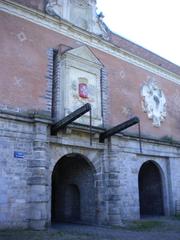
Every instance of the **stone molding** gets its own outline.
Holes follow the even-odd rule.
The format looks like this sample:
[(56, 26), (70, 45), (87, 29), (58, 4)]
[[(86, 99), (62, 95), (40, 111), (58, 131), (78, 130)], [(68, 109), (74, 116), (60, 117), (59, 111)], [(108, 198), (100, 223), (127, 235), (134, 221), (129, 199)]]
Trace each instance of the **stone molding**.
[(2, 0), (0, 0), (0, 10), (34, 23), (38, 25), (46, 28), (73, 39), (78, 40), (87, 45), (91, 47), (95, 48), (129, 63), (148, 71), (166, 79), (177, 84), (180, 84), (180, 76), (169, 71), (163, 68), (149, 62), (126, 51), (115, 46), (111, 43), (94, 34), (93, 34), (81, 29), (66, 21), (61, 19), (57, 19), (39, 11), (28, 8), (21, 5), (8, 0), (5, 2)]
[[(0, 119), (4, 120), (5, 121), (15, 121), (29, 124), (33, 124), (37, 122), (40, 123), (50, 125), (48, 124), (52, 124), (52, 118), (51, 120), (46, 118), (42, 116), (34, 116), (27, 114), (16, 113), (8, 112), (2, 112), (1, 110), (0, 115)], [(83, 144), (78, 141), (77, 145), (78, 144), (80, 144), (82, 148), (93, 148), (102, 149), (106, 148), (108, 143), (104, 145), (98, 142), (99, 134), (100, 133), (105, 130), (103, 129), (105, 128), (97, 127), (93, 127), (93, 132), (94, 144), (91, 146), (86, 144), (87, 142)], [(155, 139), (149, 138), (146, 136), (142, 136), (142, 143), (145, 144), (152, 144), (164, 146), (168, 146), (177, 149), (179, 149), (180, 143), (178, 142), (171, 142)], [(119, 140), (126, 141), (133, 141), (137, 142), (138, 149), (139, 147), (139, 140), (138, 136), (132, 135), (123, 135), (119, 133), (112, 137), (111, 140), (112, 145), (117, 145), (119, 144)], [(70, 135), (71, 134), (71, 130), (74, 135), (76, 135), (78, 131), (85, 134), (89, 134), (89, 128), (85, 125), (75, 123), (71, 124), (70, 124), (67, 131), (70, 131)], [(58, 136), (48, 136), (47, 142), (52, 143), (59, 144), (70, 145), (74, 146), (74, 142), (67, 144), (69, 143), (65, 140), (67, 139), (62, 140), (63, 133), (59, 133)], [(167, 156), (171, 153), (167, 152), (169, 153), (163, 155)], [(148, 154), (149, 156), (149, 153), (142, 152), (144, 153), (142, 154)], [(126, 147), (123, 144), (122, 148)], [(128, 146), (127, 149), (131, 152)], [(12, 133), (10, 133), (11, 138), (12, 137)], [(173, 157), (175, 156), (173, 153)], [(172, 149), (169, 150), (172, 151)], [(136, 153), (139, 154), (141, 153)]]
[(43, 115), (36, 113), (27, 113), (29, 112), (25, 113), (15, 112), (5, 111), (1, 110), (0, 113), (0, 119), (5, 119), (18, 121), (30, 123), (39, 122), (43, 123), (50, 124), (52, 123), (52, 119), (48, 116), (47, 115)]

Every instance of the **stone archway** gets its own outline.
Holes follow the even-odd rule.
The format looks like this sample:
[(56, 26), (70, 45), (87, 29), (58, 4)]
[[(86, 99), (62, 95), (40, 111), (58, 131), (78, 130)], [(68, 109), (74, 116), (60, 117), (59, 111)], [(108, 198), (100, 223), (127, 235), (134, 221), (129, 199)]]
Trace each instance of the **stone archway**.
[(52, 175), (52, 201), (51, 216), (52, 222), (73, 222), (92, 223), (96, 223), (96, 197), (94, 181), (94, 175), (95, 171), (93, 167), (85, 157), (79, 154), (68, 154), (61, 158), (57, 163), (54, 168)]
[(144, 216), (159, 216), (164, 215), (163, 191), (163, 185), (161, 173), (159, 167), (152, 161), (146, 161), (141, 167), (139, 173), (138, 182), (139, 180), (139, 191), (140, 209), (140, 213), (141, 217)]

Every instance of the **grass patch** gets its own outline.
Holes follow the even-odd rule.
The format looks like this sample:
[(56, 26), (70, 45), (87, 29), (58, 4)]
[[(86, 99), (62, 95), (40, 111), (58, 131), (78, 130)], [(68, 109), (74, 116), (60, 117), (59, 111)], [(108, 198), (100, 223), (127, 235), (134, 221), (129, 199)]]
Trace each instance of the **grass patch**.
[(0, 240), (5, 239), (9, 240), (14, 239), (18, 240), (20, 239), (27, 240), (31, 238), (34, 240), (41, 240), (43, 235), (44, 238), (45, 232), (43, 231), (39, 231), (23, 230), (12, 230), (8, 229), (10, 230), (4, 230), (0, 231)]
[(8, 230), (4, 230), (0, 231), (0, 240), (30, 240), (28, 239), (37, 240), (50, 240), (63, 239), (63, 238), (65, 234), (61, 231), (51, 231), (45, 230), (39, 231), (29, 230), (25, 230), (19, 229), (15, 230), (7, 229)]
[(53, 232), (48, 234), (51, 236), (54, 237), (63, 237), (65, 234), (62, 232)]
[(163, 224), (161, 221), (157, 221), (153, 220), (155, 221), (133, 221), (131, 225), (128, 228), (128, 229), (138, 231), (150, 231), (154, 230), (158, 228), (160, 228), (164, 225)]
[(180, 214), (176, 215), (175, 216), (175, 220), (180, 220)]

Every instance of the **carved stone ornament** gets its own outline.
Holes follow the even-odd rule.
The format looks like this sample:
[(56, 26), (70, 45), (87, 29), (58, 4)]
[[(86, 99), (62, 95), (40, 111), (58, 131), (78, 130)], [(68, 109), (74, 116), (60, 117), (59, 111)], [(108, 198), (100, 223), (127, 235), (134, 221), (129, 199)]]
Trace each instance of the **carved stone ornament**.
[(49, 15), (54, 16), (61, 18), (62, 18), (62, 15), (63, 13), (61, 0), (48, 0), (47, 4), (46, 5), (46, 11)]
[[(88, 103), (91, 104), (92, 112), (92, 126), (102, 126), (102, 115), (101, 82), (101, 70), (103, 66), (101, 62), (97, 58), (91, 50), (85, 45), (77, 48), (71, 49), (67, 51), (62, 55), (61, 54), (58, 56), (59, 64), (56, 71), (60, 71), (58, 82), (59, 86), (64, 86), (58, 88), (59, 90), (56, 95), (55, 114), (57, 120), (63, 118), (84, 105)], [(76, 120), (77, 123), (84, 124), (89, 124), (89, 113), (87, 113), (82, 116)]]
[(48, 14), (55, 17), (62, 19), (64, 19), (70, 22), (74, 25), (86, 30), (87, 31), (92, 32), (102, 37), (107, 40), (109, 39), (109, 30), (105, 23), (103, 21), (103, 15), (101, 12), (98, 16), (96, 10), (96, 1), (94, 0), (47, 0), (46, 3), (45, 9)]
[(148, 118), (153, 120), (153, 125), (156, 127), (160, 127), (162, 121), (163, 122), (165, 119), (167, 114), (166, 109), (166, 99), (164, 94), (162, 90), (158, 88), (158, 86), (153, 82), (155, 81), (150, 81), (144, 85), (141, 90), (142, 101), (142, 105), (143, 111), (147, 113), (148, 117)]

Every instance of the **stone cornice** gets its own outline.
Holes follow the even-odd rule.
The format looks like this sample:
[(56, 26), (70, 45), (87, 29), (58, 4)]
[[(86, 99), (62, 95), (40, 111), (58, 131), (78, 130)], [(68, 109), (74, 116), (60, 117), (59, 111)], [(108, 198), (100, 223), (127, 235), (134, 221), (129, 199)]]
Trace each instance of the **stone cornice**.
[(13, 2), (9, 0), (3, 1), (5, 0), (0, 0), (0, 10), (13, 15), (19, 17), (56, 32), (64, 35), (73, 39), (78, 40), (85, 44), (89, 46), (97, 49), (127, 62), (157, 75), (175, 83), (180, 85), (180, 76), (173, 73), (167, 70), (149, 62), (122, 49), (119, 48), (98, 36), (81, 29), (66, 21), (61, 19), (57, 19), (46, 14), (42, 12), (35, 10), (29, 8)]
[[(37, 123), (41, 123), (45, 124), (50, 125), (53, 123), (52, 119), (47, 116), (40, 115), (37, 113), (21, 113), (17, 112), (3, 111), (1, 109), (0, 114), (0, 120), (4, 120), (20, 122), (31, 124)], [(142, 135), (142, 143), (145, 144), (152, 144), (164, 146), (168, 146), (174, 148), (178, 148), (179, 150), (180, 144), (180, 143), (175, 141), (174, 142), (162, 141), (164, 140), (150, 138)], [(124, 141), (132, 141), (139, 142), (139, 138), (137, 135), (133, 134), (125, 135), (127, 134), (118, 133), (111, 138), (111, 144), (115, 146), (116, 146), (117, 141), (119, 145), (119, 140)], [(67, 135), (68, 133), (67, 131), (70, 131), (69, 135), (71, 135), (71, 131), (74, 136), (80, 132), (85, 134), (89, 134), (89, 127), (90, 126), (81, 124), (75, 123), (73, 123), (69, 125), (67, 129), (65, 134)], [(105, 129), (101, 127), (96, 127), (92, 126), (92, 132), (94, 140), (94, 142), (93, 146), (89, 146), (89, 148), (95, 148), (104, 149), (108, 147), (108, 141), (104, 144), (100, 143), (98, 143), (97, 139), (99, 139), (99, 134), (103, 132)], [(72, 143), (68, 143), (68, 140), (63, 140), (62, 136), (60, 133), (56, 136), (50, 136), (49, 134), (49, 142), (54, 143), (68, 145), (66, 144), (72, 145)], [(132, 152), (132, 148), (129, 148), (127, 144), (125, 151), (125, 146), (122, 147), (124, 152)], [(142, 155), (148, 155), (146, 156), (153, 155), (145, 151), (146, 152), (141, 153), (137, 153), (137, 154)], [(163, 152), (161, 155), (165, 156), (167, 155)], [(171, 156), (175, 157), (175, 155), (171, 153)], [(86, 146), (86, 149), (87, 147), (84, 143), (84, 147)], [(167, 157), (170, 153), (168, 152)]]
[(49, 116), (38, 113), (22, 112), (16, 112), (10, 111), (0, 110), (0, 119), (11, 120), (17, 121), (30, 123), (39, 122), (48, 124), (52, 124), (52, 120)]

